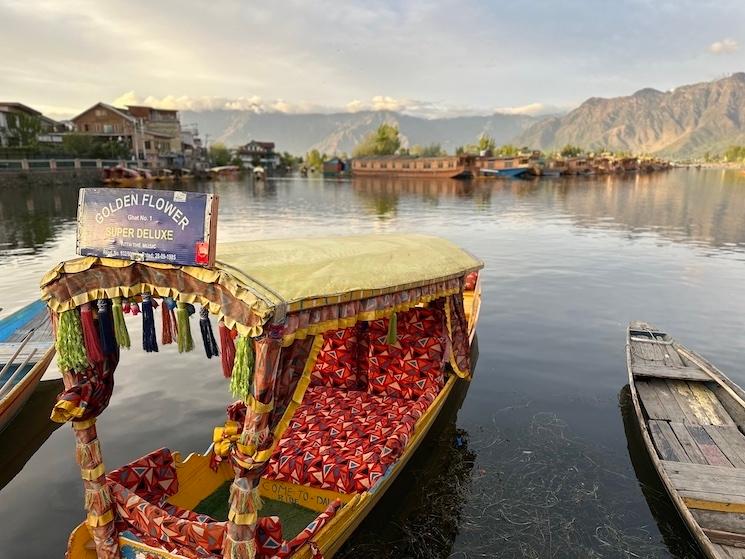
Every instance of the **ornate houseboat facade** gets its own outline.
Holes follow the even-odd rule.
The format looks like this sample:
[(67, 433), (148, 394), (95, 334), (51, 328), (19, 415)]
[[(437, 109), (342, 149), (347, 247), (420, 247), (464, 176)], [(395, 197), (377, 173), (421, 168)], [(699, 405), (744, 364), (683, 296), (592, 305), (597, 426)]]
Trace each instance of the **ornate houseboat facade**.
[(388, 156), (355, 158), (352, 162), (352, 175), (357, 176), (387, 175), (392, 176), (417, 177), (469, 178), (474, 175), (475, 156), (463, 155), (461, 156), (424, 157), (394, 156)]

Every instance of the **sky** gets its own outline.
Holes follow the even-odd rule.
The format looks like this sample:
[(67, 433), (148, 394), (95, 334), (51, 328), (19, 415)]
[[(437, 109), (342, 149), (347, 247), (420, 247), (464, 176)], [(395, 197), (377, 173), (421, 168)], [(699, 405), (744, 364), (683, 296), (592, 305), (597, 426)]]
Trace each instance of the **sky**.
[(587, 98), (627, 95), (647, 86), (666, 91), (680, 85), (716, 79), (745, 69), (745, 0), (529, 0), (507, 2), (460, 0), (405, 1), (343, 0), (277, 0), (258, 2), (251, 0), (0, 0), (0, 101), (20, 101), (57, 118), (68, 118), (100, 101), (121, 105), (143, 103), (166, 108), (203, 110), (227, 108), (264, 111), (305, 112), (355, 111), (378, 107), (429, 117), (508, 112), (543, 114), (571, 109)]

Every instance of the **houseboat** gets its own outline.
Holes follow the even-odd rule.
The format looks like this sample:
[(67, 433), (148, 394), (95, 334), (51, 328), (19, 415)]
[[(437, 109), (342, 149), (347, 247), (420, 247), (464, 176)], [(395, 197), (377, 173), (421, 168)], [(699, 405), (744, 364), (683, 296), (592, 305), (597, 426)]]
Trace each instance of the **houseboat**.
[[(55, 405), (51, 419), (72, 424), (85, 492), (86, 519), (71, 533), (66, 558), (79, 559), (219, 557), (232, 558), (331, 558), (385, 494), (424, 439), (455, 389), (471, 379), (471, 349), (480, 307), (479, 271), (484, 263), (445, 239), (421, 235), (369, 235), (365, 236), (253, 241), (218, 245), (216, 265), (207, 268), (85, 257), (58, 264), (42, 281), (43, 297), (56, 318), (60, 367), (67, 386)], [(201, 305), (199, 325), (207, 355), (217, 357), (236, 401), (228, 406), (226, 424), (215, 429), (208, 452), (185, 456), (162, 447), (123, 467), (106, 471), (95, 420), (107, 408), (120, 355), (118, 346), (130, 346), (123, 306), (142, 306), (142, 326), (153, 335), (143, 345), (157, 343), (153, 301), (159, 299), (165, 325), (175, 305), (179, 352), (193, 350), (188, 305)], [(107, 297), (100, 308), (112, 308), (114, 329), (93, 327), (91, 312), (100, 296)], [(218, 321), (219, 336), (212, 335), (210, 314)]]
[(388, 156), (355, 158), (352, 162), (352, 176), (386, 175), (390, 176), (415, 177), (468, 178), (474, 176), (474, 165), (475, 157), (467, 155), (459, 156), (423, 157), (401, 156)]
[(475, 159), (474, 166), (478, 171), (478, 175), (484, 177), (494, 177), (517, 178), (532, 173), (531, 169), (534, 162), (532, 161), (530, 156), (504, 157), (492, 157), (482, 156)]

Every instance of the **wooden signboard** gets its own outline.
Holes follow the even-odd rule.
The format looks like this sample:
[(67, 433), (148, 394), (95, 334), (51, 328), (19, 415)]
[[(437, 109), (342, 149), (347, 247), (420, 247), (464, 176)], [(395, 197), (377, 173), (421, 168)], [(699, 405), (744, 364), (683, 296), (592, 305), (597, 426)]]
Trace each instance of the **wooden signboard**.
[(84, 256), (94, 256), (139, 261), (210, 267), (214, 265), (217, 221), (218, 196), (206, 193), (141, 189), (111, 188), (82, 188), (79, 195), (77, 239), (77, 254)]

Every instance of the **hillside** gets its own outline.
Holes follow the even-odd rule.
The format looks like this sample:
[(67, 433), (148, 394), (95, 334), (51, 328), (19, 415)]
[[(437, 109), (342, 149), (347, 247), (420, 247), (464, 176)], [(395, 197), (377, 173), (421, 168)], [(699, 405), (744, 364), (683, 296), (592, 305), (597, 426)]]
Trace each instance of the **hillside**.
[(428, 119), (386, 111), (366, 111), (351, 113), (317, 114), (290, 114), (275, 112), (258, 113), (247, 111), (218, 110), (214, 111), (195, 112), (183, 111), (181, 119), (183, 123), (198, 123), (202, 137), (209, 133), (209, 142), (221, 141), (230, 146), (236, 146), (247, 142), (251, 139), (274, 141), (279, 150), (301, 155), (313, 148), (328, 153), (351, 153), (355, 146), (364, 136), (373, 131), (383, 122), (398, 123), (404, 145), (439, 143), (448, 151), (453, 152), (457, 146), (474, 142), (483, 132), (493, 136), (498, 143), (507, 143), (540, 119), (531, 116), (498, 114), (480, 116)]
[(516, 143), (542, 149), (555, 149), (567, 144), (578, 145), (585, 148), (603, 148), (681, 157), (700, 155), (707, 151), (720, 152), (733, 144), (745, 144), (745, 73), (737, 73), (723, 79), (683, 86), (667, 92), (646, 88), (626, 97), (608, 98), (590, 98), (574, 110), (561, 117), (553, 117), (536, 123), (515, 138)]

